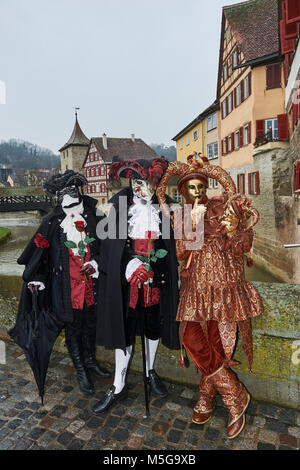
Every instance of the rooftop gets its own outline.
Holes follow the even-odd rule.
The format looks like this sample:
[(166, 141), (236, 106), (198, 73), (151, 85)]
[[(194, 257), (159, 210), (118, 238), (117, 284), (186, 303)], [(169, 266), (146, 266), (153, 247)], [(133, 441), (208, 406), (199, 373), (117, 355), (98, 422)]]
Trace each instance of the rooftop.
[(77, 118), (77, 114), (76, 117), (74, 127), (71, 136), (67, 142), (63, 147), (59, 149), (60, 152), (66, 149), (70, 146), (72, 145), (77, 146), (88, 146), (90, 141), (85, 135), (82, 130), (79, 124)]
[[(103, 137), (91, 137), (91, 144), (94, 143), (101, 157), (105, 162), (109, 163), (113, 161), (114, 157), (117, 157), (122, 160), (129, 159), (147, 159), (151, 160), (158, 157), (157, 153), (141, 139), (137, 138), (118, 138), (106, 137), (107, 144), (104, 148), (103, 141)], [(86, 160), (86, 158), (82, 166), (84, 167)]]

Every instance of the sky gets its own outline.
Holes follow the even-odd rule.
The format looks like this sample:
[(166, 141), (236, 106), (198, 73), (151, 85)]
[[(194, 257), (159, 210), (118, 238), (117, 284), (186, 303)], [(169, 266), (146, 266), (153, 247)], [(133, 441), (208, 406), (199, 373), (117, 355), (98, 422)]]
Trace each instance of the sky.
[(78, 120), (87, 137), (101, 137), (104, 131), (109, 137), (128, 137), (132, 134), (148, 143), (174, 145), (173, 137), (215, 100), (220, 40), (222, 6), (237, 3), (237, 0), (35, 0), (0, 0), (0, 141), (15, 138), (25, 140), (56, 152), (70, 137), (74, 123), (74, 106), (79, 107)]

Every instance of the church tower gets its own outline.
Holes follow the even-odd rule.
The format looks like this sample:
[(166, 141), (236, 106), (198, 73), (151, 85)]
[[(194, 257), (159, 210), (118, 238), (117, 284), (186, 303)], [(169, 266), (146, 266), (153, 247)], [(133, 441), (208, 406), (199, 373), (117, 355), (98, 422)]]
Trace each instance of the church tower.
[(83, 173), (82, 166), (85, 160), (86, 154), (89, 144), (90, 140), (86, 137), (81, 128), (78, 122), (77, 115), (77, 109), (80, 109), (75, 107), (75, 123), (73, 131), (71, 136), (67, 142), (63, 147), (59, 149), (61, 162), (61, 172), (64, 173), (66, 169), (71, 169), (76, 172)]

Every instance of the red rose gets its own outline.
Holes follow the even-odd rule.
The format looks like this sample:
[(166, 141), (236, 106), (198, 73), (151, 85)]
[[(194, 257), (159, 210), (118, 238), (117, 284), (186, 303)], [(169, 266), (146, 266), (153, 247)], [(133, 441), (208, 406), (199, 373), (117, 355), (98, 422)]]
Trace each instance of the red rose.
[(75, 224), (76, 229), (80, 232), (83, 232), (84, 230), (84, 222), (82, 221), (76, 221)]
[(38, 233), (35, 238), (34, 241), (37, 247), (42, 248), (49, 248), (50, 246), (50, 245), (47, 239), (43, 237), (44, 236), (40, 233)]

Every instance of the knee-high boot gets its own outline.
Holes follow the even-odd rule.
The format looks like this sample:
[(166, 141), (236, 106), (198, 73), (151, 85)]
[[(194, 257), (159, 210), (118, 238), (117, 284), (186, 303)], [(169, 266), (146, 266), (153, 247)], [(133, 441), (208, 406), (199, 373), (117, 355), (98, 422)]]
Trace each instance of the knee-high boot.
[(104, 368), (100, 366), (96, 360), (95, 354), (96, 350), (95, 339), (95, 333), (84, 333), (82, 339), (84, 364), (87, 369), (92, 372), (96, 374), (99, 378), (110, 377), (111, 373)]
[(82, 354), (81, 335), (72, 334), (68, 334), (67, 329), (65, 334), (67, 347), (77, 373), (77, 378), (80, 389), (86, 394), (90, 395), (94, 394), (94, 387), (90, 377), (89, 373), (84, 364)]
[(227, 438), (234, 438), (240, 433), (244, 426), (245, 422), (245, 418), (244, 414), (251, 398), (244, 386), (238, 379), (234, 372), (230, 369), (223, 366), (217, 372), (212, 375), (213, 384), (222, 398), (224, 404), (229, 411), (229, 415), (227, 431)]

